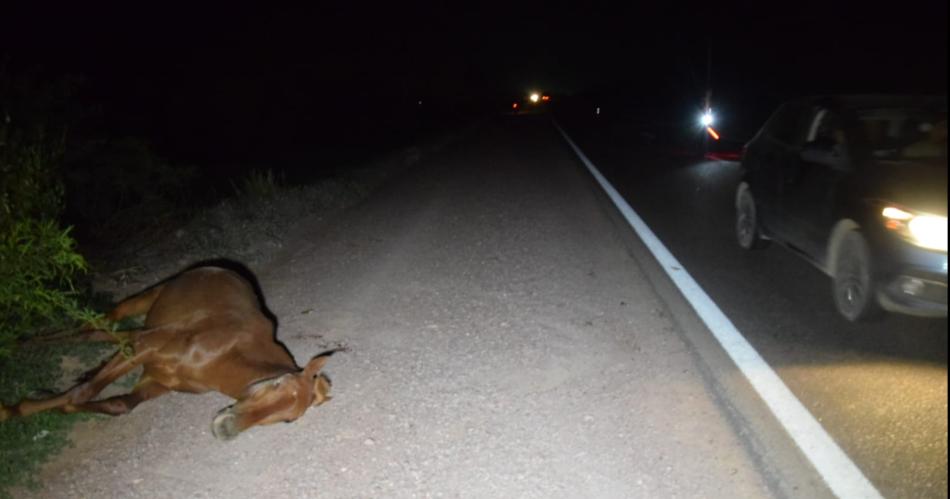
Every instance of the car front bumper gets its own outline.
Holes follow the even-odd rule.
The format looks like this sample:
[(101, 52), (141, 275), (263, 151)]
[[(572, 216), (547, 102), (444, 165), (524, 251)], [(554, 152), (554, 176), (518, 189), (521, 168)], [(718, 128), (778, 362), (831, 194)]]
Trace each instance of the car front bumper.
[(946, 253), (927, 250), (902, 242), (890, 246), (888, 253), (890, 264), (882, 275), (878, 288), (878, 300), (883, 308), (890, 311), (911, 315), (927, 317), (946, 317), (948, 313), (948, 258)]

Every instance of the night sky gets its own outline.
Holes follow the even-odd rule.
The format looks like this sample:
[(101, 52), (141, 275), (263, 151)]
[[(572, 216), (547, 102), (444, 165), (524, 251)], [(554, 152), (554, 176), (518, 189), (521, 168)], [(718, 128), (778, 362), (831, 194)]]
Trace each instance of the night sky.
[[(90, 8), (87, 2), (72, 2), (67, 6), (34, 1), (3, 9), (0, 54), (7, 70), (49, 76), (82, 75), (86, 100), (105, 107), (109, 126), (151, 138), (171, 155), (223, 161), (262, 153), (248, 144), (261, 144), (264, 149), (298, 150), (317, 143), (332, 143), (343, 149), (363, 147), (366, 141), (399, 143), (414, 129), (475, 110), (501, 109), (530, 89), (539, 88), (556, 95), (611, 95), (624, 97), (625, 112), (634, 113), (660, 103), (677, 113), (700, 105), (707, 82), (707, 53), (711, 50), (713, 103), (736, 114), (771, 108), (781, 99), (808, 93), (885, 91), (945, 93), (947, 78), (947, 1), (928, 2), (902, 2), (874, 8), (868, 3), (821, 2), (671, 3), (662, 9), (625, 2), (624, 9), (609, 3), (507, 3), (475, 2), (468, 6), (434, 7), (391, 1), (386, 6), (356, 2), (312, 3), (304, 7), (244, 6), (230, 2), (214, 6), (169, 2), (108, 4)], [(428, 121), (417, 116), (409, 127), (406, 116), (419, 112), (421, 99)]]

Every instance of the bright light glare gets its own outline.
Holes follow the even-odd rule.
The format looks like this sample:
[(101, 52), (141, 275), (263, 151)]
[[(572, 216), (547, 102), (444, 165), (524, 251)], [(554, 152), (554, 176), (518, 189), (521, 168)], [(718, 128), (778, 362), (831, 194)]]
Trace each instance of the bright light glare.
[(536, 103), (539, 101), (540, 97), (541, 96), (537, 93), (531, 93), (529, 99), (532, 101), (530, 102)]
[(882, 215), (888, 219), (906, 221), (911, 219), (915, 216), (913, 214), (898, 208), (891, 206), (883, 208)]
[(707, 110), (701, 117), (700, 121), (703, 126), (708, 127), (713, 124), (714, 120), (711, 110)]
[(925, 248), (944, 251), (948, 251), (948, 219), (943, 217), (928, 215), (915, 216), (909, 223), (909, 231), (919, 245)]

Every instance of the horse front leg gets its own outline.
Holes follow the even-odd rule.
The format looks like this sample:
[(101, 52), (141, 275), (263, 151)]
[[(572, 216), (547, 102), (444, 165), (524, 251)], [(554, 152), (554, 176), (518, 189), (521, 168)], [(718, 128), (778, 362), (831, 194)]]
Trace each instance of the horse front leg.
[(75, 406), (88, 402), (101, 392), (107, 386), (139, 365), (144, 357), (145, 353), (139, 353), (129, 358), (125, 357), (121, 352), (116, 354), (113, 358), (88, 381), (77, 385), (63, 394), (49, 399), (41, 400), (25, 400), (14, 406), (0, 408), (0, 421), (16, 416), (24, 417), (39, 412), (55, 409), (59, 409), (65, 412), (76, 412)]
[(148, 378), (144, 378), (137, 383), (132, 392), (98, 401), (92, 401), (75, 405), (68, 405), (61, 408), (65, 412), (96, 412), (115, 416), (128, 413), (139, 404), (145, 401), (168, 393), (170, 389), (154, 380)]

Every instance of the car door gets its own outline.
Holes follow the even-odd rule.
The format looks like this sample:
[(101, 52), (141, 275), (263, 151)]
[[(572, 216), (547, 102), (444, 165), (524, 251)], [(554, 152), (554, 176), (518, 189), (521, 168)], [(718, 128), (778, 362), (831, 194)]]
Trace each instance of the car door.
[(788, 175), (788, 170), (795, 168), (802, 141), (805, 112), (809, 107), (804, 102), (793, 102), (783, 106), (769, 122), (764, 130), (768, 143), (761, 153), (761, 163), (766, 166), (760, 180), (760, 187), (765, 195), (762, 208), (763, 223), (773, 236), (784, 242), (789, 242), (794, 235), (782, 209), (786, 192), (785, 179)]
[[(808, 124), (802, 145), (783, 171), (783, 193), (780, 205), (781, 216), (788, 230), (788, 242), (796, 247), (818, 263), (823, 265), (828, 236), (833, 223), (836, 188), (845, 177), (849, 168), (848, 145), (841, 116), (824, 106), (815, 106), (809, 114)], [(801, 154), (807, 149), (816, 154)]]
[(796, 149), (795, 143), (801, 120), (801, 104), (792, 102), (782, 105), (766, 123), (746, 152), (747, 158), (743, 161), (749, 168), (747, 178), (757, 202), (760, 220), (770, 234), (784, 240), (785, 228), (780, 216), (783, 170), (787, 167), (787, 163)]

